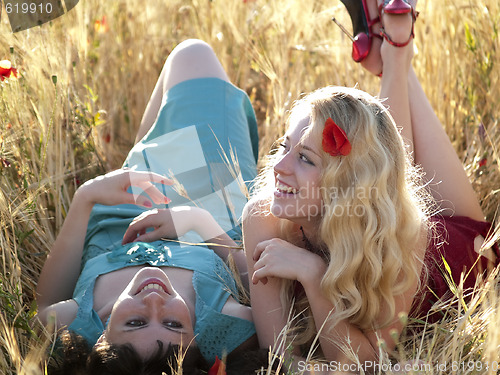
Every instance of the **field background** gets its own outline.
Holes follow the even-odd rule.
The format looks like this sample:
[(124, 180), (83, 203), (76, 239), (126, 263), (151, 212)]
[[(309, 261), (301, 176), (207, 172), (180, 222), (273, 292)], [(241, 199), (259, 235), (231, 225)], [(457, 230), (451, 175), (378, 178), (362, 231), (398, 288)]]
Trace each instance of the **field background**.
[[(330, 20), (335, 15), (349, 30), (351, 25), (346, 11), (339, 1), (264, 0), (171, 0), (165, 1), (83, 0), (66, 15), (40, 27), (12, 34), (4, 10), (0, 22), (0, 60), (10, 60), (19, 73), (17, 79), (11, 78), (0, 82), (0, 348), (0, 373), (38, 374), (49, 335), (32, 319), (37, 310), (33, 301), (37, 275), (63, 221), (75, 190), (85, 180), (120, 166), (132, 144), (145, 107), (165, 59), (177, 44), (187, 38), (201, 38), (212, 45), (233, 82), (249, 93), (258, 116), (262, 155), (267, 153), (273, 141), (282, 134), (287, 110), (300, 93), (330, 84), (356, 86), (373, 94), (377, 94), (378, 78), (368, 74), (350, 59), (351, 43)], [(451, 138), (478, 195), (487, 218), (498, 226), (492, 240), (499, 239), (500, 176), (498, 150), (500, 143), (499, 115), (500, 101), (500, 8), (497, 0), (454, 0), (422, 1), (417, 5), (421, 13), (417, 21), (414, 66), (425, 90)], [(449, 323), (429, 327), (430, 336), (403, 342), (399, 348), (401, 360), (414, 359), (437, 363), (457, 361), (466, 364), (446, 373), (495, 373), (494, 364), (500, 357), (500, 313), (495, 280), (490, 280), (470, 305), (448, 313), (456, 317)], [(468, 360), (481, 361), (491, 366), (469, 366)], [(456, 298), (462, 299), (459, 286)]]

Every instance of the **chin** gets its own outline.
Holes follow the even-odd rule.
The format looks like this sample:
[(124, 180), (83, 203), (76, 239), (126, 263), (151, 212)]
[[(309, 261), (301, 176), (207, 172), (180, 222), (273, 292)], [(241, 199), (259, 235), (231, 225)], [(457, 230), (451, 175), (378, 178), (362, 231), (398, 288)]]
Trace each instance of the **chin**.
[(270, 212), (276, 217), (282, 219), (287, 219), (293, 221), (295, 220), (293, 219), (300, 219), (299, 215), (297, 215), (297, 210), (298, 212), (296, 205), (292, 204), (277, 204), (273, 202), (270, 208)]
[(296, 203), (285, 203), (273, 201), (270, 207), (270, 212), (276, 217), (281, 219), (285, 219), (296, 222), (300, 223), (316, 221), (321, 218), (321, 206), (314, 204), (304, 204), (300, 205)]

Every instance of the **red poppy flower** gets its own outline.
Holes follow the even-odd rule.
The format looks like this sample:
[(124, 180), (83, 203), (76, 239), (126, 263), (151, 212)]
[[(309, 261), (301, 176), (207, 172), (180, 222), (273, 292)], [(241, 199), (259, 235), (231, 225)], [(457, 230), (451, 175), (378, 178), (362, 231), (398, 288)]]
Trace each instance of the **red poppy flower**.
[(77, 187), (81, 185), (82, 184), (81, 180), (80, 180), (78, 175), (75, 175), (74, 178), (74, 183), (75, 183)]
[(486, 165), (487, 163), (487, 158), (482, 158), (479, 162), (479, 167), (482, 167)]
[(216, 359), (214, 364), (210, 369), (208, 373), (208, 375), (226, 375), (226, 368), (225, 363), (216, 356)]
[(102, 20), (96, 20), (94, 23), (94, 28), (97, 33), (105, 33), (109, 31), (109, 24), (108, 24), (106, 16), (105, 15), (100, 19)]
[(13, 75), (15, 77), (17, 77), (17, 69), (13, 68), (11, 62), (8, 60), (3, 60), (1, 61), (0, 62), (0, 78), (2, 81), (7, 78), (9, 78)]
[(323, 132), (323, 137), (322, 144), (323, 150), (333, 156), (348, 155), (351, 151), (351, 145), (343, 129), (342, 129), (330, 118), (328, 118), (325, 123), (325, 126)]

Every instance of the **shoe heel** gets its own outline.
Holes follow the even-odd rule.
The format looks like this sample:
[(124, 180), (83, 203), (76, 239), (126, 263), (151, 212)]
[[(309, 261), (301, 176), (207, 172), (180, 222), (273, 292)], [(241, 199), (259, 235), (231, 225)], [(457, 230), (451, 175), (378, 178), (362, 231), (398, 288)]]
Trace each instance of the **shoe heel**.
[(363, 2), (363, 0), (340, 0), (346, 8), (351, 19), (353, 31), (353, 36), (334, 18), (332, 19), (350, 39), (353, 43), (352, 50), (352, 57), (355, 62), (361, 62), (368, 56), (371, 46), (371, 35), (370, 28), (371, 26), (368, 22), (367, 16)]
[(351, 55), (353, 60), (358, 63), (362, 61), (366, 58), (369, 53), (371, 45), (371, 41), (369, 36), (367, 33), (361, 32), (354, 36), (351, 35), (348, 31), (341, 23), (337, 21), (335, 17), (332, 20), (352, 42), (352, 51)]

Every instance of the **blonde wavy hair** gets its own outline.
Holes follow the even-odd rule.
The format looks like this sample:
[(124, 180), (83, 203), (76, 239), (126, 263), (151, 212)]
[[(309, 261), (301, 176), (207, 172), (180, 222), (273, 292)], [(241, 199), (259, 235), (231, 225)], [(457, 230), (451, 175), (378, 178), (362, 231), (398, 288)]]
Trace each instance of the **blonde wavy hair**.
[[(381, 101), (360, 90), (341, 87), (326, 87), (313, 92), (300, 100), (293, 107), (289, 120), (294, 117), (295, 112), (308, 111), (310, 118), (310, 123), (302, 138), (311, 136), (321, 154), (322, 160), (321, 193), (323, 204), (323, 213), (318, 230), (319, 239), (327, 251), (326, 257), (329, 264), (321, 283), (322, 291), (336, 307), (330, 317), (332, 327), (341, 320), (346, 319), (363, 330), (377, 329), (393, 321), (395, 313), (395, 296), (400, 295), (420, 280), (423, 260), (416, 255), (415, 245), (421, 235), (426, 235), (427, 229), (426, 201), (428, 196), (420, 184), (420, 172), (413, 165), (407, 153), (401, 136), (393, 120)], [(282, 305), (294, 307), (294, 312), (302, 317), (298, 322), (295, 341), (298, 345), (309, 342), (316, 334), (306, 297), (294, 302), (292, 282), (283, 279), (282, 296)], [(352, 146), (352, 151), (348, 156), (333, 157), (322, 150), (322, 133), (327, 118), (332, 118), (345, 132)], [(274, 190), (273, 161), (271, 156), (269, 165), (260, 176), (261, 188), (257, 195), (259, 199)], [(293, 221), (281, 220), (281, 231), (283, 238), (292, 241), (297, 241), (297, 234), (292, 233)], [(389, 307), (389, 313), (384, 321), (377, 321), (382, 306)], [(337, 212), (352, 212), (347, 215), (338, 215)]]

